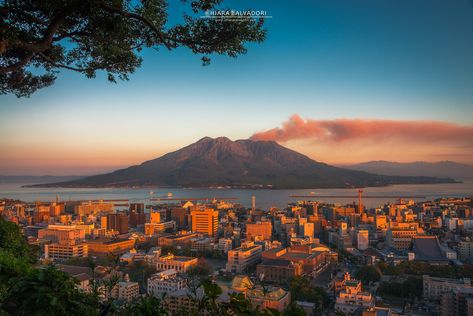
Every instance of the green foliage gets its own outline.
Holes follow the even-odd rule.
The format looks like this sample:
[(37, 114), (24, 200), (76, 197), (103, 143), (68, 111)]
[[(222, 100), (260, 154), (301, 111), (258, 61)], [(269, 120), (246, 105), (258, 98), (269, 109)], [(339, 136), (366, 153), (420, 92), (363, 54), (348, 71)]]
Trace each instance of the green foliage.
[(7, 221), (0, 216), (0, 304), (8, 293), (10, 289), (15, 283), (18, 278), (27, 273), (30, 269), (30, 265), (35, 262), (35, 254), (31, 249), (27, 242), (26, 238), (21, 234), (20, 229), (17, 224)]
[(15, 256), (27, 261), (27, 262), (34, 263), (36, 260), (36, 255), (28, 244), (26, 238), (21, 232), (19, 226), (12, 222), (6, 221), (4, 218), (0, 217), (0, 250), (3, 252), (8, 252), (14, 254)]
[(194, 266), (189, 269), (187, 273), (192, 277), (195, 276), (208, 276), (212, 271), (211, 267), (210, 266), (204, 258), (199, 258), (198, 261), (197, 265)]
[(160, 300), (152, 296), (145, 296), (126, 305), (119, 313), (120, 316), (159, 316), (170, 315), (163, 307)]
[(363, 283), (367, 284), (371, 282), (375, 282), (379, 281), (382, 275), (380, 271), (376, 266), (371, 265), (369, 266), (365, 266), (361, 267), (356, 273), (355, 276), (359, 281), (360, 279)]
[(321, 310), (325, 309), (329, 303), (328, 295), (323, 288), (311, 286), (309, 279), (304, 277), (298, 276), (291, 279), (289, 283), (289, 288), (291, 293), (291, 297), (293, 301), (306, 301), (311, 302), (316, 304), (316, 309)]
[[(214, 19), (200, 18), (206, 10), (214, 8), (223, 1), (190, 1), (190, 12), (184, 14), (183, 19), (172, 19), (183, 22), (170, 25), (168, 17), (168, 6), (165, 0), (130, 1), (122, 0), (72, 0), (68, 1), (54, 0), (28, 1), (6, 0), (1, 2), (0, 11), (0, 94), (13, 93), (19, 97), (28, 96), (38, 89), (54, 84), (58, 71), (64, 69), (79, 72), (90, 78), (95, 78), (98, 71), (104, 71), (109, 81), (126, 80), (142, 63), (141, 51), (145, 48), (174, 50), (179, 47), (186, 47), (196, 54), (201, 55), (204, 66), (210, 62), (209, 55), (215, 54), (233, 57), (247, 53), (246, 44), (250, 42), (263, 42), (266, 32), (263, 28), (263, 19), (248, 18), (243, 20), (222, 22)], [(32, 67), (38, 68), (31, 72)]]
[(381, 296), (387, 296), (413, 299), (414, 298), (418, 298), (422, 297), (423, 284), (421, 278), (409, 277), (406, 281), (402, 282), (382, 282), (378, 289), (378, 294)]
[(424, 274), (436, 277), (459, 278), (473, 278), (473, 267), (470, 265), (457, 266), (451, 265), (432, 265), (428, 263), (415, 261), (405, 261), (397, 266), (390, 266), (383, 263), (378, 265), (378, 266), (383, 273), (389, 275), (424, 275)]
[(95, 314), (98, 308), (97, 301), (94, 297), (78, 290), (74, 281), (66, 274), (51, 266), (44, 269), (31, 269), (25, 276), (18, 279), (16, 284), (11, 289), (2, 304), (2, 308), (8, 313), (16, 315), (86, 315)]
[(401, 273), (400, 269), (397, 267), (396, 266), (387, 264), (383, 262), (381, 262), (377, 265), (381, 272), (386, 275), (400, 275)]

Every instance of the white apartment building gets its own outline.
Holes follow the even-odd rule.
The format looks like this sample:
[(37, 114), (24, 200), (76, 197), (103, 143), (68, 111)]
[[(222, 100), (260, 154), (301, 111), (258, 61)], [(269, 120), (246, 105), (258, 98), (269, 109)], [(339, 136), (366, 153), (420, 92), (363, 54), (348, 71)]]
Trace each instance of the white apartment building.
[(148, 280), (147, 284), (147, 294), (160, 298), (166, 293), (172, 293), (187, 287), (187, 281), (185, 278), (178, 276), (176, 269), (169, 269), (152, 275)]

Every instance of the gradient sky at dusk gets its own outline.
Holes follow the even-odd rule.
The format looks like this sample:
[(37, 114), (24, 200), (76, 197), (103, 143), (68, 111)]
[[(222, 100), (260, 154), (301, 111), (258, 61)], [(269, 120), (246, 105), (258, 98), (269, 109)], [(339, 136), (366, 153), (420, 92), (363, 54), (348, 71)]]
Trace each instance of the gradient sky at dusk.
[[(433, 121), (443, 128), (449, 126), (464, 132), (438, 141), (436, 137), (411, 139), (392, 130), (393, 135), (353, 138), (343, 144), (321, 140), (312, 136), (276, 140), (317, 160), (332, 163), (345, 163), (381, 159), (397, 161), (427, 160), (436, 161), (445, 159), (473, 163), (472, 127), (473, 123), (473, 1), (403, 0), (348, 0), (264, 1), (227, 1), (225, 7), (264, 9), (273, 17), (267, 21), (268, 37), (264, 43), (250, 46), (248, 54), (235, 59), (216, 56), (210, 66), (204, 68), (197, 57), (185, 49), (174, 51), (145, 51), (143, 65), (131, 78), (130, 82), (108, 83), (102, 75), (91, 81), (78, 74), (63, 71), (54, 86), (41, 90), (28, 99), (5, 96), (0, 96), (0, 174), (91, 174), (142, 162), (179, 148), (206, 136), (226, 136), (232, 139), (247, 138), (256, 133), (281, 128), (295, 116), (310, 122), (360, 119), (374, 122), (392, 120), (400, 123), (421, 124), (411, 130), (422, 127), (423, 121)], [(171, 14), (180, 13), (181, 7), (173, 8)]]

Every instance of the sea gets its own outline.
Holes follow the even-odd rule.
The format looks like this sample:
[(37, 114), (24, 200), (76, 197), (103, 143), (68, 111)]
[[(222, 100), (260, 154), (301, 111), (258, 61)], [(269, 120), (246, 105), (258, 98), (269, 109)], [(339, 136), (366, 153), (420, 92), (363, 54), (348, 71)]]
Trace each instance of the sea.
[[(25, 188), (21, 186), (33, 183), (21, 183), (0, 183), (0, 198), (17, 199), (26, 202), (40, 201), (45, 202), (59, 200), (64, 201), (113, 200), (129, 200), (129, 203), (167, 203), (190, 199), (199, 199), (203, 201), (217, 199), (229, 199), (234, 203), (238, 203), (246, 207), (251, 207), (254, 195), (257, 208), (266, 209), (273, 207), (283, 208), (292, 203), (302, 200), (309, 200), (343, 205), (357, 201), (358, 189), (242, 189), (220, 188), (104, 188)], [(399, 199), (410, 199), (417, 202), (431, 200), (443, 197), (473, 197), (473, 179), (460, 183), (413, 185), (394, 185), (382, 187), (371, 187), (363, 188), (363, 204), (369, 208), (379, 207), (389, 202), (395, 202)]]

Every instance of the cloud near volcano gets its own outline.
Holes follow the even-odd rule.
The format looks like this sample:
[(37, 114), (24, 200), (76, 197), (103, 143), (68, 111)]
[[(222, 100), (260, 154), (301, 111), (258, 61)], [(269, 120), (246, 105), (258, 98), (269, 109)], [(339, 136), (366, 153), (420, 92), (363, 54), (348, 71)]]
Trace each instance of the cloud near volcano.
[(252, 135), (251, 139), (258, 140), (272, 140), (280, 142), (287, 142), (293, 140), (312, 140), (324, 143), (340, 143), (350, 141), (359, 140), (377, 142), (381, 143), (388, 140), (393, 140), (411, 143), (429, 142), (430, 144), (441, 143), (448, 143), (453, 146), (468, 147), (473, 148), (473, 126), (465, 126), (447, 122), (414, 120), (415, 121), (383, 120), (343, 119), (326, 120), (304, 119), (295, 114), (286, 121), (279, 127), (256, 133)]

